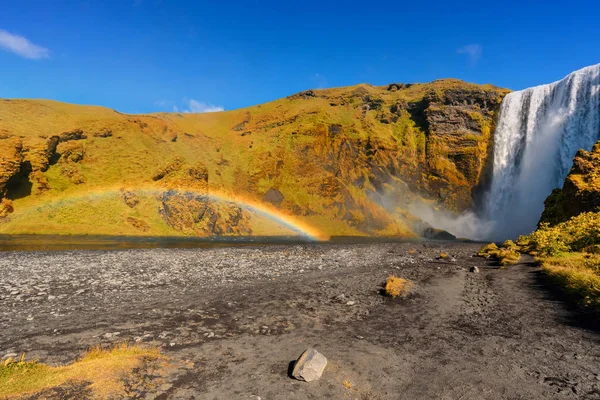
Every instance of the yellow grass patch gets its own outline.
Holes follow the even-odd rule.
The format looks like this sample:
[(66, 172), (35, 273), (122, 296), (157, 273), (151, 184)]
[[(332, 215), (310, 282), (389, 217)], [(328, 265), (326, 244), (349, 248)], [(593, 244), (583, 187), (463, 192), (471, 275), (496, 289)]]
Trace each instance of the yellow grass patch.
[(110, 349), (93, 348), (72, 364), (54, 367), (33, 361), (26, 361), (23, 355), (19, 360), (8, 359), (0, 365), (0, 397), (10, 397), (34, 393), (59, 386), (69, 382), (88, 382), (96, 397), (101, 398), (107, 398), (124, 394), (123, 378), (145, 361), (154, 361), (163, 358), (158, 349), (122, 344)]
[(481, 248), (477, 254), (479, 256), (484, 257), (488, 255), (491, 255), (492, 252), (496, 252), (498, 250), (498, 246), (494, 243), (489, 243)]
[(408, 292), (408, 289), (412, 286), (412, 282), (403, 278), (397, 277), (392, 275), (388, 277), (386, 282), (385, 289), (385, 294), (390, 297), (395, 298), (404, 295)]
[(490, 243), (485, 246), (476, 254), (481, 257), (485, 257), (489, 256), (497, 259), (500, 266), (504, 267), (515, 264), (520, 260), (520, 256), (519, 247), (513, 242), (507, 239), (500, 248), (494, 243)]
[(600, 309), (600, 256), (583, 253), (566, 253), (559, 256), (550, 257), (542, 259), (542, 267), (551, 279), (564, 288), (568, 294), (585, 304)]

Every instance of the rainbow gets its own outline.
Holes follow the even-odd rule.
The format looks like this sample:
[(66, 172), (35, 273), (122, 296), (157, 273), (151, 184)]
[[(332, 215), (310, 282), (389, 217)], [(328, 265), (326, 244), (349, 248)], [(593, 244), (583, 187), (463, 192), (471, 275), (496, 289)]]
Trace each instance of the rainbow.
[[(241, 196), (213, 190), (209, 188), (208, 198), (214, 201), (232, 202), (249, 211), (265, 217), (284, 226), (299, 235), (315, 241), (321, 241), (329, 239), (329, 236), (294, 216), (290, 215), (267, 204)], [(196, 190), (184, 187), (172, 188), (154, 187), (150, 186), (146, 187), (134, 187), (126, 186), (118, 188), (111, 188), (93, 189), (63, 197), (46, 200), (44, 204), (47, 205), (60, 202), (63, 206), (67, 201), (69, 203), (91, 198), (100, 198), (118, 195), (124, 190), (132, 191), (139, 195), (156, 195), (168, 190), (174, 190), (191, 193), (202, 194)], [(18, 212), (26, 212), (31, 209), (37, 209), (40, 205), (39, 203), (25, 208), (21, 208)]]

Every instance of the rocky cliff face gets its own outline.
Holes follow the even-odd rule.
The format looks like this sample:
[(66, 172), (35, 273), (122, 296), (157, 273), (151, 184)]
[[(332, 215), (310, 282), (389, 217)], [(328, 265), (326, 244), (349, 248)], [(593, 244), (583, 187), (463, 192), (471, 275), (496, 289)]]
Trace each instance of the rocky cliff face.
[[(327, 235), (412, 235), (424, 226), (407, 211), (413, 201), (422, 201), (457, 212), (473, 206), (473, 194), (485, 179), (485, 166), (488, 159), (496, 114), (506, 90), (469, 84), (455, 80), (441, 80), (426, 84), (393, 84), (383, 87), (360, 85), (354, 87), (308, 91), (281, 100), (241, 110), (210, 114), (160, 114), (132, 116), (97, 107), (84, 107), (44, 101), (0, 101), (0, 193), (12, 202), (13, 213), (0, 224), (0, 232), (54, 232), (67, 223), (69, 233), (76, 233), (84, 226), (92, 226), (92, 233), (220, 235), (269, 234), (242, 203), (214, 200), (224, 193), (256, 202), (296, 219)], [(92, 192), (97, 203), (82, 200)], [(117, 191), (114, 197), (99, 194)], [(63, 204), (60, 210), (49, 204)]]
[(540, 224), (544, 222), (554, 225), (565, 221), (583, 212), (590, 211), (600, 211), (600, 142), (597, 142), (590, 152), (583, 150), (579, 150), (573, 162), (573, 166), (570, 171), (561, 190), (556, 188), (549, 197), (544, 201), (545, 208), (540, 220)]

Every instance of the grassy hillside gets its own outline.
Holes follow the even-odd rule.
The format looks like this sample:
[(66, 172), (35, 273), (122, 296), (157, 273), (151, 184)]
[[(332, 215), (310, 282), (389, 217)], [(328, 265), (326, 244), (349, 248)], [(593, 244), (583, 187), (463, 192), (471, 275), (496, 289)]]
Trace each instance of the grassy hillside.
[(146, 115), (127, 115), (102, 107), (74, 105), (44, 100), (0, 100), (0, 233), (82, 233), (136, 235), (214, 235), (285, 234), (301, 231), (322, 237), (333, 235), (414, 235), (416, 220), (407, 213), (407, 204), (418, 200), (459, 212), (471, 206), (476, 189), (482, 182), (496, 113), (506, 89), (468, 84), (457, 80), (441, 80), (427, 84), (376, 86), (368, 85), (302, 92), (284, 99), (244, 109), (208, 114), (159, 113)]
[(575, 158), (573, 166), (562, 189), (557, 189), (545, 200), (545, 208), (538, 229), (530, 235), (519, 239), (525, 249), (535, 255), (548, 276), (577, 301), (600, 310), (600, 141), (588, 152), (580, 149)]

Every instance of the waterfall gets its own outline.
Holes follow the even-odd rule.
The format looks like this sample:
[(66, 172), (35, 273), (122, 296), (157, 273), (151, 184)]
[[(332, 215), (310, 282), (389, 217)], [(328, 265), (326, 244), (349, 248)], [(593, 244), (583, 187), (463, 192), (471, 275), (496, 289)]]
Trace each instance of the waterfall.
[(561, 187), (572, 165), (573, 159), (579, 148), (590, 150), (594, 143), (600, 139), (600, 64), (579, 70), (556, 82), (508, 94), (503, 101), (494, 137), (493, 177), (487, 200), (486, 218), (491, 222), (491, 230), (488, 234), (491, 239), (500, 240), (528, 233), (534, 230), (544, 208), (544, 201), (554, 188)]

